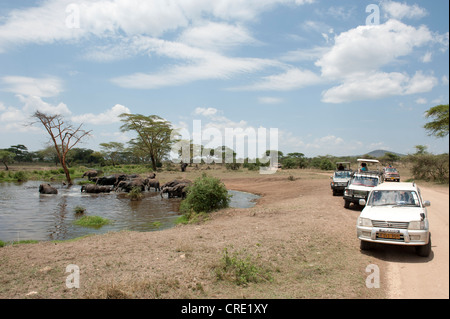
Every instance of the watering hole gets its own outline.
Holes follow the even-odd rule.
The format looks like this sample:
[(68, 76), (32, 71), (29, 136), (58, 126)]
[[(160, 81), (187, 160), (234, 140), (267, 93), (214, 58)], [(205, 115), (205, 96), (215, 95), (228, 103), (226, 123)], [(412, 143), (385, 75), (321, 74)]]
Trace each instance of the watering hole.
[[(159, 192), (152, 191), (144, 192), (144, 197), (139, 201), (131, 201), (125, 193), (91, 194), (81, 193), (81, 186), (75, 185), (70, 188), (54, 185), (58, 190), (58, 195), (40, 195), (38, 189), (41, 182), (35, 180), (22, 183), (0, 183), (0, 238), (3, 242), (26, 240), (36, 240), (40, 241), (55, 240), (65, 240), (91, 234), (100, 234), (115, 231), (127, 230), (136, 231), (154, 231), (174, 227), (176, 219), (180, 216), (179, 209), (181, 200), (176, 198), (168, 199), (166, 194), (162, 200)], [(91, 228), (74, 225), (74, 221), (81, 216), (74, 212), (77, 206), (85, 208), (84, 216), (100, 216), (108, 219), (113, 223), (97, 228)], [(260, 196), (248, 193), (229, 190), (229, 194), (233, 195), (229, 207), (242, 208), (251, 208)]]

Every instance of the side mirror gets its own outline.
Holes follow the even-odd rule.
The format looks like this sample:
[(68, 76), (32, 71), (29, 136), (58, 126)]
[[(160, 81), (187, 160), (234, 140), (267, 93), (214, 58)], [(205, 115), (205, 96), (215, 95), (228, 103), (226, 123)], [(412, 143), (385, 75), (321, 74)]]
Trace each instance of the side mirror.
[(431, 205), (430, 201), (424, 201), (423, 204), (424, 207), (428, 207), (431, 206)]
[(360, 207), (361, 206), (365, 206), (366, 204), (366, 200), (364, 199), (360, 199), (359, 202)]

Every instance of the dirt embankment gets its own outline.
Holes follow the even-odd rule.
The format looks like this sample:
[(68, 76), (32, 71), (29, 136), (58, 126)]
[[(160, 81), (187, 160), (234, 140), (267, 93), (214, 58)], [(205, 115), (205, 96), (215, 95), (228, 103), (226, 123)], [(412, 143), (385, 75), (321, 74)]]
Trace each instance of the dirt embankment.
[[(355, 232), (356, 217), (360, 214), (358, 209), (344, 209), (342, 197), (332, 197), (328, 178), (324, 176), (303, 175), (298, 173), (293, 181), (288, 179), (287, 175), (222, 178), (228, 188), (263, 195), (256, 206), (249, 209), (228, 209), (213, 213), (206, 223), (180, 226), (168, 230), (144, 233), (134, 232), (113, 233), (60, 243), (47, 242), (31, 245), (8, 246), (0, 249), (0, 298), (350, 298), (386, 298), (388, 291), (388, 279), (382, 275), (382, 287), (378, 289), (367, 289), (365, 282), (367, 277), (366, 266), (377, 263), (382, 274), (389, 272), (387, 262), (375, 254), (361, 254)], [(246, 285), (239, 285), (233, 281), (217, 275), (223, 264), (225, 250), (249, 261), (271, 275), (264, 280)], [(66, 288), (67, 265), (77, 265), (80, 270), (80, 288)]]

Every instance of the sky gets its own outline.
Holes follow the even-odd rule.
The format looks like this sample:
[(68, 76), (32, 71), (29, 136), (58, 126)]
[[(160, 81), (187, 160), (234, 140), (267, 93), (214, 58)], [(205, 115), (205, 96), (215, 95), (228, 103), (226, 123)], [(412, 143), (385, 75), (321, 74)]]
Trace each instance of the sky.
[[(76, 147), (100, 150), (99, 143), (116, 142), (126, 143), (136, 136), (131, 132), (121, 132), (119, 114), (126, 113), (161, 116), (193, 139), (200, 130), (202, 144), (210, 146), (223, 141), (229, 132), (248, 134), (247, 144), (263, 143), (269, 149), (277, 148), (284, 153), (301, 152), (308, 157), (360, 155), (379, 149), (405, 154), (415, 153), (415, 145), (426, 145), (431, 153), (440, 154), (449, 152), (448, 137), (439, 139), (428, 136), (423, 127), (427, 121), (424, 114), (431, 107), (449, 102), (449, 2), (445, 0), (422, 1), (326, 0), (52, 0), (43, 1), (0, 1), (0, 149), (23, 143), (31, 152), (45, 148), (49, 140), (47, 133), (38, 125), (29, 125), (36, 110), (49, 114), (59, 114), (68, 122), (93, 132)], [(210, 131), (222, 134), (223, 140), (210, 138)], [(250, 133), (265, 129), (268, 134), (254, 137)], [(276, 141), (269, 139), (270, 133), (276, 134)]]

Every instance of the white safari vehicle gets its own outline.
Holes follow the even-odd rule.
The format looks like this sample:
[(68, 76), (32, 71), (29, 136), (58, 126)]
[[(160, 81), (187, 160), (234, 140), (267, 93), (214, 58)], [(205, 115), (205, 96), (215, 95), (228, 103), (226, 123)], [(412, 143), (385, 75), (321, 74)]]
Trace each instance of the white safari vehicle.
[(419, 256), (428, 257), (431, 251), (431, 237), (427, 215), (427, 207), (431, 205), (429, 201), (423, 201), (419, 189), (415, 183), (384, 183), (374, 188), (371, 192), (367, 200), (361, 199), (359, 204), (364, 207), (357, 221), (357, 236), (360, 240), (361, 250), (371, 249), (373, 243), (402, 245), (415, 246), (416, 252)]
[(350, 167), (351, 163), (349, 162), (337, 162), (336, 165), (336, 169), (332, 176), (331, 177), (332, 180), (330, 184), (333, 194), (333, 196), (335, 196), (339, 193), (343, 193), (348, 184), (351, 179), (353, 173)]

